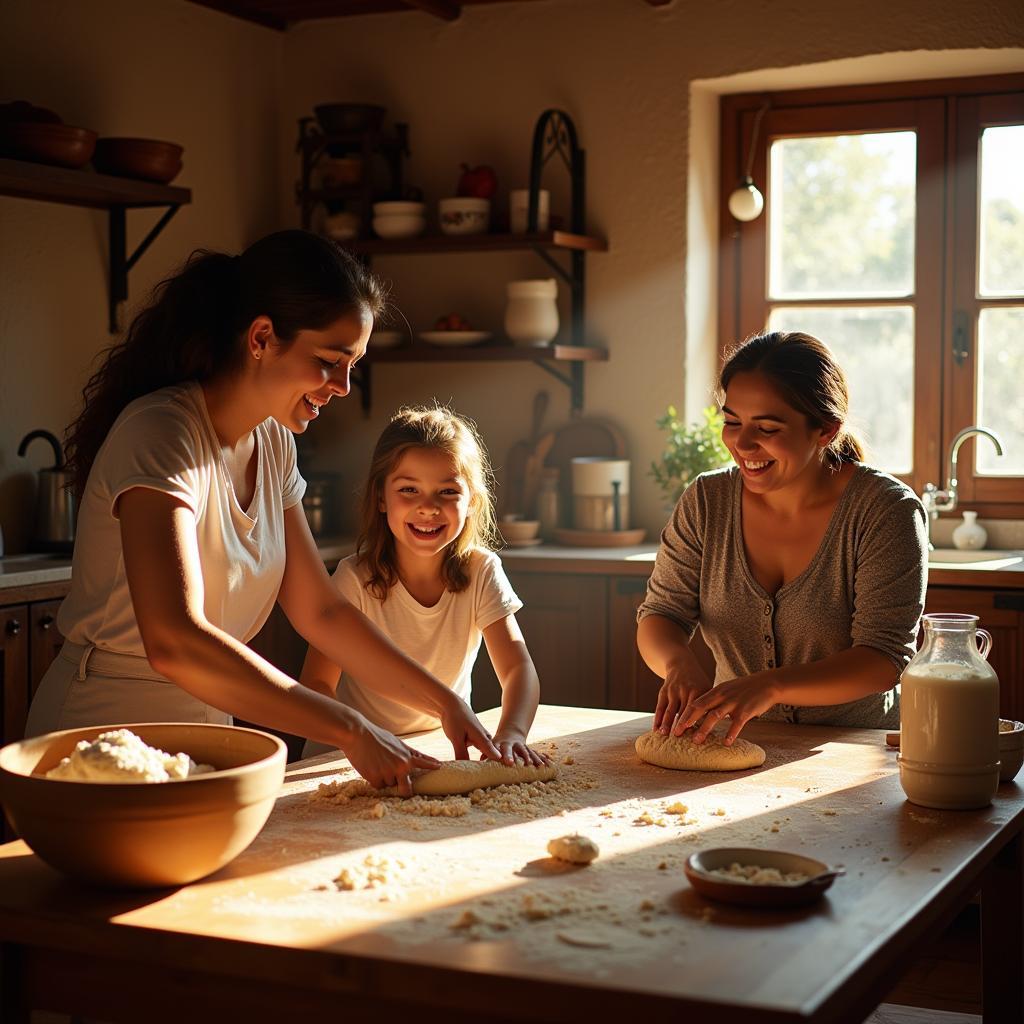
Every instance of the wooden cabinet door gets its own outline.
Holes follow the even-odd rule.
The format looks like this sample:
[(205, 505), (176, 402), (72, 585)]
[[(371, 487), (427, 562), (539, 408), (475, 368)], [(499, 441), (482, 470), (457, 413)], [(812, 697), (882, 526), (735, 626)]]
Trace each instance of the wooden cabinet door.
[(34, 602), (29, 607), (30, 639), (30, 687), (29, 700), (33, 697), (42, 679), (53, 660), (58, 656), (64, 640), (56, 625), (56, 616), (62, 600), (42, 602)]
[(607, 578), (602, 576), (510, 573), (509, 579), (525, 607), (516, 615), (541, 682), (541, 699), (542, 703), (588, 707), (607, 707)]
[(994, 591), (989, 589), (929, 587), (926, 602), (925, 613), (961, 612), (979, 616), (979, 626), (992, 634), (993, 644), (988, 659), (1000, 680), (1000, 713), (1002, 717), (1024, 720), (1024, 604), (1024, 590)]
[(27, 605), (13, 605), (0, 608), (0, 740), (4, 744), (23, 738), (29, 699), (29, 609)]

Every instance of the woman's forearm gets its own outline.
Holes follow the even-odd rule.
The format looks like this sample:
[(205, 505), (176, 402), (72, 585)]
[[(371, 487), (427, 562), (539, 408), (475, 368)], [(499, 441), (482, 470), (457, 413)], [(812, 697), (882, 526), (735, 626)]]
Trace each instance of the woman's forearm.
[(661, 615), (647, 615), (639, 622), (637, 630), (637, 646), (645, 664), (660, 678), (665, 679), (673, 668), (687, 677), (701, 679), (710, 686), (711, 682), (689, 645), (689, 639), (682, 627)]
[(759, 680), (773, 689), (777, 703), (799, 706), (825, 706), (845, 703), (890, 689), (898, 682), (899, 673), (891, 660), (876, 649), (862, 646), (855, 646), (815, 661), (799, 665), (782, 667), (758, 673), (748, 678)]
[(260, 724), (268, 725), (333, 746), (344, 747), (363, 726), (362, 717), (351, 708), (302, 686), (233, 637), (210, 625), (194, 625), (189, 628), (176, 630), (166, 638), (152, 637), (147, 645), (147, 656), (157, 671), (203, 702), (229, 714)]

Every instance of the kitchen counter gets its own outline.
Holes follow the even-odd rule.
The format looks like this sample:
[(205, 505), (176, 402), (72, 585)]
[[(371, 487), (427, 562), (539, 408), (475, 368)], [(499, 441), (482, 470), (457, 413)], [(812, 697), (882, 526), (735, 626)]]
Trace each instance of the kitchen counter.
[[(385, 804), (380, 818), (369, 812), (374, 801), (351, 805), (310, 799), (320, 785), (351, 774), (343, 758), (330, 753), (291, 766), (274, 811), (253, 845), (222, 871), (188, 886), (151, 892), (113, 893), (70, 882), (39, 862), (21, 841), (0, 847), (0, 939), (5, 945), (4, 1010), (31, 1007), (126, 1022), (152, 1014), (157, 993), (160, 1019), (279, 1021), (303, 1019), (480, 1021), (648, 1020), (713, 1019), (724, 1024), (860, 1024), (940, 927), (981, 888), (986, 1024), (1020, 1021), (1024, 1009), (1021, 972), (1024, 789), (1004, 783), (990, 808), (944, 813), (907, 803), (882, 731), (751, 723), (744, 733), (768, 751), (763, 768), (735, 773), (672, 772), (639, 763), (631, 741), (650, 726), (649, 714), (542, 706), (533, 736), (552, 745), (566, 790), (562, 798), (536, 795), (521, 809), (470, 804), (460, 817), (422, 817)], [(847, 869), (818, 904), (792, 911), (753, 910), (705, 902), (689, 886), (681, 868), (689, 853), (711, 846), (741, 846), (799, 852)], [(575, 830), (594, 838), (602, 852), (595, 864), (581, 868), (553, 861), (546, 854), (546, 841)], [(448, 741), (437, 731), (416, 738), (417, 748), (450, 758)], [(365, 881), (367, 866), (379, 869), (376, 885), (345, 890), (341, 872)], [(666, 811), (675, 802), (686, 804), (684, 815)], [(493, 729), (497, 710), (481, 717)]]

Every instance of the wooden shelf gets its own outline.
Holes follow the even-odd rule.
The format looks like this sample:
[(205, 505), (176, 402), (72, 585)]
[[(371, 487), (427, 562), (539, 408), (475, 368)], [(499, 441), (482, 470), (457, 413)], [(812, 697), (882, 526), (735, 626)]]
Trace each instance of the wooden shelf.
[(536, 347), (517, 346), (510, 342), (501, 341), (469, 346), (437, 346), (424, 343), (416, 343), (400, 347), (379, 349), (369, 348), (363, 361), (374, 363), (509, 361), (549, 363), (554, 362), (569, 362), (608, 361), (608, 351), (599, 347), (556, 344), (552, 346)]
[(399, 239), (359, 239), (342, 243), (352, 251), (368, 255), (466, 253), (490, 251), (543, 249), (602, 252), (607, 251), (607, 242), (602, 238), (555, 230), (530, 234), (433, 235)]
[(17, 197), (95, 208), (125, 207), (136, 208), (168, 206), (176, 206), (191, 203), (190, 189), (163, 185), (132, 179), (99, 174), (89, 170), (76, 170), (27, 161), (0, 159), (0, 194)]

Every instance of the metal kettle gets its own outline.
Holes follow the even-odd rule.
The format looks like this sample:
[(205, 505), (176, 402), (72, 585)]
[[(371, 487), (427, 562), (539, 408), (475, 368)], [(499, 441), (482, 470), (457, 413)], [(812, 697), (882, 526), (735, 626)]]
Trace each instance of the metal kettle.
[(45, 439), (52, 447), (54, 456), (54, 466), (40, 470), (38, 474), (36, 508), (31, 544), (32, 549), (40, 552), (69, 553), (73, 550), (76, 522), (76, 512), (72, 473), (65, 468), (61, 444), (53, 434), (45, 430), (33, 430), (22, 439), (18, 448), (18, 456), (24, 456), (28, 445), (37, 438)]

